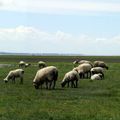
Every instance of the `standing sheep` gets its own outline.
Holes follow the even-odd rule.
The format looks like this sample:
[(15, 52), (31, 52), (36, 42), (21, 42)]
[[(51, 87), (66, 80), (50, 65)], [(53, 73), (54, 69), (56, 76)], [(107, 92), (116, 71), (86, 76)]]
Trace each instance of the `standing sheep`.
[(53, 90), (54, 89), (56, 84), (56, 81), (58, 77), (58, 69), (56, 67), (52, 66), (47, 66), (49, 67), (46, 67), (37, 71), (36, 75), (33, 81), (33, 84), (37, 90), (38, 89), (40, 85), (42, 89), (42, 86), (45, 82), (46, 84), (46, 89), (51, 89), (51, 85)]
[(85, 78), (85, 75), (87, 75), (87, 78), (91, 76), (91, 71), (90, 73), (91, 68), (92, 68), (90, 64), (86, 63), (84, 63), (82, 64), (77, 67), (72, 70), (74, 70), (78, 72), (80, 76), (80, 78)]
[(104, 79), (104, 68), (100, 67), (95, 67), (91, 69), (91, 73), (94, 74), (96, 74), (101, 73)]
[[(77, 88), (78, 86), (79, 75), (77, 71), (72, 70), (72, 71), (66, 73), (61, 83), (62, 88), (63, 87), (64, 87), (67, 83), (69, 88), (69, 84), (71, 81), (71, 87)], [(74, 84), (74, 82), (75, 82), (75, 83)]]
[(104, 61), (94, 61), (94, 67), (99, 67), (106, 68), (108, 71), (108, 66), (106, 65)]
[(4, 80), (6, 84), (10, 79), (11, 79), (13, 83), (15, 83), (15, 79), (19, 77), (20, 79), (20, 83), (23, 84), (23, 80), (24, 70), (22, 69), (16, 69), (11, 71), (10, 71), (5, 79)]
[(46, 67), (47, 66), (45, 62), (43, 61), (39, 61), (38, 64), (38, 66), (40, 69)]

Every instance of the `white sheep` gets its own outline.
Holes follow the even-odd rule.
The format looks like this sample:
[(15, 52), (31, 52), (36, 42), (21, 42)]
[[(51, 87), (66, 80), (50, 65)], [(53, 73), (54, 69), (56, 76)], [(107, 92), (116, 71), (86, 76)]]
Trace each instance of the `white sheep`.
[(92, 68), (93, 66), (93, 65), (91, 61), (85, 60), (81, 60), (77, 63), (80, 64), (87, 63), (91, 65)]
[(93, 67), (91, 70), (92, 75), (93, 74), (96, 74), (101, 73), (104, 79), (104, 68), (100, 67)]
[(23, 84), (23, 80), (24, 70), (22, 69), (14, 69), (16, 70), (11, 70), (8, 74), (6, 78), (4, 80), (6, 84), (10, 79), (11, 79), (13, 83), (15, 83), (15, 79), (19, 77), (20, 79), (20, 83)]
[(108, 67), (105, 63), (104, 61), (94, 61), (94, 67), (100, 67), (108, 69)]
[(47, 66), (45, 62), (43, 61), (39, 61), (38, 64), (38, 66), (40, 69), (46, 67)]
[(103, 76), (101, 73), (97, 73), (99, 74), (95, 74), (91, 76), (91, 80), (102, 80)]
[(92, 67), (91, 66), (89, 63), (84, 63), (82, 64), (72, 70), (76, 70), (79, 74), (81, 79), (82, 78), (85, 78), (85, 75), (87, 75), (87, 78), (91, 76), (91, 72), (90, 71)]
[(19, 67), (25, 67), (25, 63), (26, 64), (24, 61), (20, 61), (19, 63)]
[(42, 86), (45, 82), (46, 84), (46, 89), (49, 89), (47, 88), (51, 89), (51, 85), (53, 90), (55, 87), (56, 81), (58, 77), (58, 69), (54, 66), (50, 66), (43, 68), (37, 71), (36, 75), (33, 81), (33, 84), (37, 90), (38, 89), (40, 85), (42, 89)]
[(74, 67), (77, 63), (78, 65), (79, 60), (78, 59), (74, 61), (73, 62)]
[(87, 63), (91, 65), (92, 68), (93, 66), (93, 65), (91, 61), (85, 60), (77, 60), (73, 62), (74, 68), (77, 64), (81, 65), (79, 64)]
[[(61, 83), (61, 86), (63, 87), (67, 84), (68, 84), (67, 88), (68, 86), (69, 88), (69, 84), (71, 81), (71, 87), (75, 87), (74, 88), (76, 87), (77, 89), (78, 85), (79, 75), (77, 71), (73, 70), (68, 72), (67, 72), (64, 77)], [(75, 83), (74, 84), (74, 82), (75, 82)]]
[(24, 68), (22, 67), (27, 67), (31, 65), (30, 63), (27, 63), (23, 61), (20, 61), (19, 63), (19, 67)]

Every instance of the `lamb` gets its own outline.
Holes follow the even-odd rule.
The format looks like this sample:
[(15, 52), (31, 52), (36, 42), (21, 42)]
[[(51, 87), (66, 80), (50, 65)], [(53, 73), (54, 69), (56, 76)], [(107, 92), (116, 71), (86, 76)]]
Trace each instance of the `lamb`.
[(91, 69), (91, 73), (94, 74), (96, 74), (101, 73), (104, 79), (104, 68), (100, 67), (95, 67)]
[(43, 68), (37, 71), (36, 75), (33, 81), (33, 85), (36, 89), (40, 89), (39, 88), (40, 85), (42, 89), (42, 86), (45, 82), (46, 84), (46, 89), (51, 89), (51, 85), (53, 90), (54, 89), (55, 89), (56, 82), (58, 77), (58, 69), (54, 66), (50, 66)]
[(39, 60), (38, 65), (40, 69), (46, 67), (47, 66), (45, 62), (44, 61), (40, 61)]
[(91, 68), (92, 68), (90, 64), (86, 63), (84, 63), (82, 64), (77, 67), (72, 70), (74, 70), (78, 72), (80, 76), (80, 78), (85, 78), (85, 73), (87, 75), (87, 79), (90, 75), (91, 77), (91, 71), (90, 73)]
[(6, 78), (4, 80), (6, 84), (10, 79), (11, 79), (13, 83), (15, 83), (15, 79), (19, 77), (20, 79), (20, 83), (23, 84), (23, 80), (24, 70), (22, 69), (14, 69), (16, 70), (11, 70), (8, 74)]
[(103, 76), (101, 73), (97, 73), (99, 74), (95, 74), (91, 76), (91, 80), (102, 80)]
[[(69, 84), (71, 81), (71, 87), (77, 88), (78, 86), (79, 75), (77, 71), (74, 70), (67, 72), (64, 77), (61, 83), (61, 86), (63, 87), (67, 84), (68, 84), (67, 88), (68, 86), (69, 88)], [(75, 82), (75, 83), (74, 84), (74, 82)]]
[(22, 67), (27, 67), (31, 65), (30, 63), (27, 63), (23, 61), (20, 61), (19, 63), (19, 67), (24, 68)]
[(103, 62), (105, 61), (94, 61), (94, 67), (99, 67), (106, 68), (108, 71), (108, 66)]

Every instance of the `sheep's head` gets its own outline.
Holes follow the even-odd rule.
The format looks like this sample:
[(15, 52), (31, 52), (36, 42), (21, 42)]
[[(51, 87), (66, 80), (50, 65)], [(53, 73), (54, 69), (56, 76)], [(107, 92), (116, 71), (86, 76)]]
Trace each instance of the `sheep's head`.
[(8, 81), (8, 79), (6, 78), (4, 80), (6, 84)]
[(34, 85), (35, 89), (39, 89), (39, 85), (35, 82), (33, 82), (33, 87)]
[(92, 69), (91, 72), (93, 74), (95, 74), (96, 73), (94, 69)]
[(102, 80), (103, 76), (100, 72), (99, 74), (99, 75)]
[(62, 88), (65, 87), (66, 83), (67, 82), (63, 81), (62, 80), (61, 85)]
[(109, 68), (107, 65), (106, 67), (107, 71)]

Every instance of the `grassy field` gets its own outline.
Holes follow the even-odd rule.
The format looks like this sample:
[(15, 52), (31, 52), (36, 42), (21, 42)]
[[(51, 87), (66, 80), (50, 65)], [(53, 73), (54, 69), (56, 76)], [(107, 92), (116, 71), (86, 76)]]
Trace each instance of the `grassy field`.
[[(41, 57), (43, 56), (0, 56), (0, 64), (8, 64), (12, 65), (8, 67), (1, 67), (0, 70), (0, 120), (120, 120), (120, 62), (120, 57), (103, 57), (105, 56), (100, 57), (96, 56), (92, 57), (88, 56), (84, 57), (80, 57), (76, 56), (72, 57), (62, 56), (57, 57), (53, 56), (54, 57), (47, 56)], [(109, 70), (105, 71), (105, 79), (101, 81), (94, 81), (92, 82), (88, 79), (80, 79), (78, 88), (67, 88), (61, 89), (60, 83), (66, 72), (70, 71), (73, 67), (72, 62), (77, 58), (86, 59), (91, 61), (98, 60), (104, 60), (109, 65)], [(41, 89), (36, 90), (32, 85), (32, 81), (38, 69), (37, 64), (38, 60), (43, 60), (47, 62), (48, 65), (55, 65), (59, 70), (59, 75), (57, 83), (55, 90), (51, 90)], [(5, 84), (3, 80), (11, 69), (18, 68), (18, 64), (17, 64), (20, 60), (24, 60), (32, 63), (32, 66), (25, 68), (24, 82), (23, 86), (19, 84), (19, 80), (20, 79), (16, 80), (16, 84), (12, 84), (9, 80), (9, 83)]]

